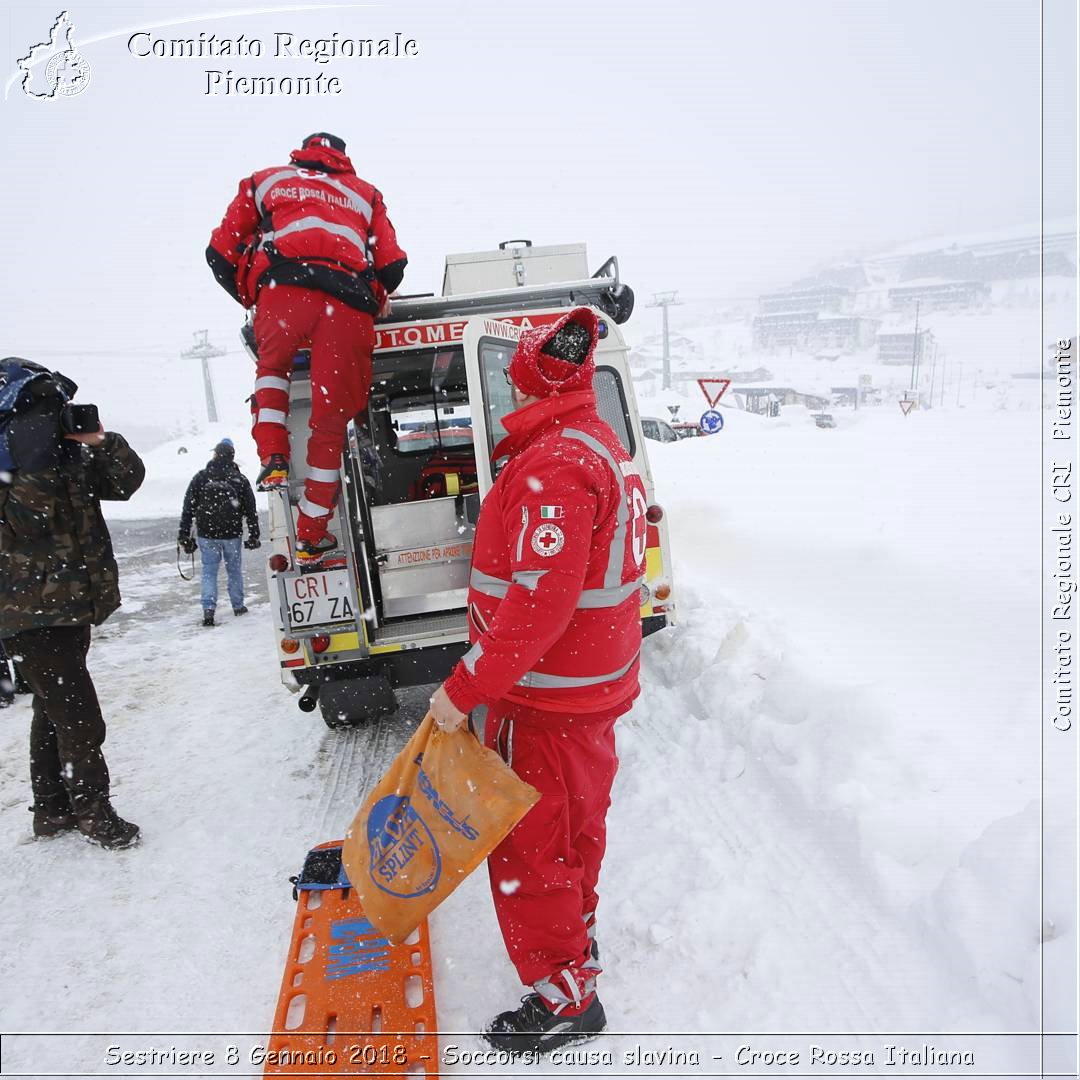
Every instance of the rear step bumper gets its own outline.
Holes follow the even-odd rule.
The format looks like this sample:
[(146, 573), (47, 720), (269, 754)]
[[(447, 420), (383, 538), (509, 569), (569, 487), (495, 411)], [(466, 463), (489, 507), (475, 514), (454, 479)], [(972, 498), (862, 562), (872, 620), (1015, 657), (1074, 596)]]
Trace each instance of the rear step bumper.
[(368, 658), (313, 667), (291, 669), (293, 677), (302, 686), (318, 683), (328, 683), (339, 679), (365, 677), (381, 674), (388, 678), (393, 689), (442, 682), (469, 647), (468, 640), (384, 653)]

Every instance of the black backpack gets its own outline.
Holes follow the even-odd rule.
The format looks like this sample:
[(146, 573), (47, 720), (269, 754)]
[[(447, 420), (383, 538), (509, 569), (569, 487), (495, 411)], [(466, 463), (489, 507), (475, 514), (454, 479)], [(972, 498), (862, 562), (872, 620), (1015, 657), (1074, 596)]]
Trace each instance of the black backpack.
[(208, 469), (197, 500), (195, 515), (200, 534), (209, 531), (217, 532), (222, 531), (240, 533), (243, 519), (243, 500), (242, 477), (238, 471), (216, 476)]
[(60, 410), (76, 393), (77, 385), (66, 377), (27, 360), (15, 357), (0, 359), (0, 473), (9, 474), (17, 469), (30, 469), (48, 466), (58, 460), (61, 443)]

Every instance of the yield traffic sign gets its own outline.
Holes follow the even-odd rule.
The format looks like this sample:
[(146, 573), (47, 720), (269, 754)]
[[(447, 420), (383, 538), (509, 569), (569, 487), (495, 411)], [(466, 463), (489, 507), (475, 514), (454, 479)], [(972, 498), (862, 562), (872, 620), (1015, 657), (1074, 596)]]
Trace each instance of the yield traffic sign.
[(731, 379), (714, 378), (710, 379), (697, 379), (698, 384), (702, 391), (711, 410), (717, 403), (731, 384)]

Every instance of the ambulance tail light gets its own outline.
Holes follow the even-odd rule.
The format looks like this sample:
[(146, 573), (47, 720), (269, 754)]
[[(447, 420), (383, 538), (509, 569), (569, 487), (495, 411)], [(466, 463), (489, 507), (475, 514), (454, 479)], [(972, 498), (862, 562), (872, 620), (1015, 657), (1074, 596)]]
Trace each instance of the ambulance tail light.
[(648, 523), (656, 525), (664, 518), (664, 512), (662, 507), (657, 504), (653, 504), (647, 508), (645, 516)]
[(330, 643), (330, 639), (329, 635), (315, 635), (311, 640), (311, 645), (313, 650), (316, 654), (320, 654), (326, 651), (329, 647)]
[(289, 559), (283, 554), (279, 553), (272, 555), (269, 559), (269, 566), (270, 570), (276, 573), (280, 573), (289, 569)]
[(292, 655), (298, 652), (300, 648), (300, 644), (298, 640), (287, 638), (283, 638), (280, 644), (281, 649), (284, 653)]
[(667, 600), (671, 594), (671, 586), (669, 582), (665, 581), (660, 581), (652, 590), (652, 594), (654, 599), (662, 602)]

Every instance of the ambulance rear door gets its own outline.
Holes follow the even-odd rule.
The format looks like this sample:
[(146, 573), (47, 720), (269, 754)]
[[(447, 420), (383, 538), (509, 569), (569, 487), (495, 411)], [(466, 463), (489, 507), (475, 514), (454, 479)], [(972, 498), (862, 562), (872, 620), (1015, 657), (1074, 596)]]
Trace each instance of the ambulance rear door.
[(473, 317), (466, 325), (463, 335), (465, 362), (472, 421), (480, 500), (485, 498), (494, 480), (491, 451), (506, 434), (501, 422), (503, 417), (513, 410), (511, 391), (506, 372), (523, 329), (520, 325), (489, 317)]

